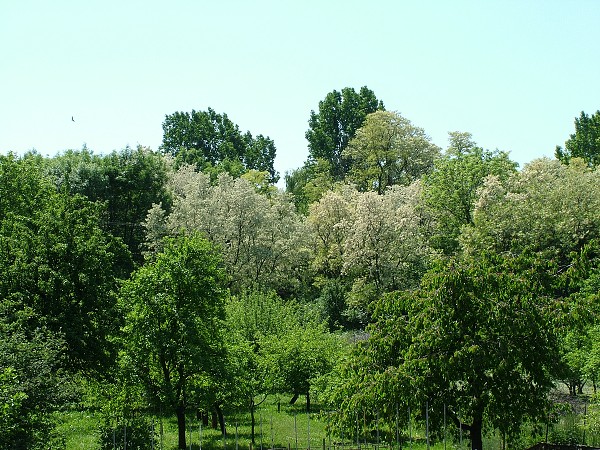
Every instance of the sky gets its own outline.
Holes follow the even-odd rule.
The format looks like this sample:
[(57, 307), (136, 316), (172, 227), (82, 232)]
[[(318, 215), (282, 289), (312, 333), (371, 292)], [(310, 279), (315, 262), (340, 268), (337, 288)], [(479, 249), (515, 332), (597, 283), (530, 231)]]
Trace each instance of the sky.
[(426, 131), (436, 145), (446, 149), (449, 131), (468, 131), (482, 148), (505, 150), (521, 165), (541, 156), (553, 157), (555, 145), (562, 145), (574, 131), (574, 120), (582, 111), (591, 114), (600, 109), (600, 0), (419, 0), (218, 0), (100, 0), (0, 0), (0, 153), (22, 153), (34, 149), (49, 157), (68, 149), (81, 149), (84, 144), (99, 155), (138, 144), (159, 149), (165, 115), (180, 111), (213, 109), (226, 115), (244, 131), (269, 136), (278, 148), (274, 167), (281, 173), (301, 167), (309, 155), (305, 137), (310, 113), (330, 91), (368, 86), (389, 110), (396, 111)]

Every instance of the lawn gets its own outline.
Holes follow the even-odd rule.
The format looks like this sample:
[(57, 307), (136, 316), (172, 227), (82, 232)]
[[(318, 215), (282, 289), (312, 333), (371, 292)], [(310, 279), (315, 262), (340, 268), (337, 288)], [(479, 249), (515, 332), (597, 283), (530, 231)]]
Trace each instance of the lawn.
[[(328, 433), (323, 417), (326, 413), (317, 402), (312, 404), (313, 412), (306, 414), (305, 404), (299, 400), (296, 405), (288, 405), (288, 398), (271, 396), (256, 410), (255, 443), (251, 447), (251, 433), (250, 414), (246, 411), (224, 411), (228, 436), (224, 438), (219, 430), (203, 425), (194, 415), (187, 418), (187, 447), (194, 450), (267, 450), (276, 449), (299, 450), (385, 450), (390, 448), (388, 444), (383, 443), (383, 431), (378, 445), (376, 435), (372, 429), (366, 443), (362, 434), (358, 445), (355, 436), (332, 436)], [(64, 436), (67, 450), (99, 450), (98, 432), (99, 416), (92, 412), (65, 412), (61, 417), (60, 433)], [(175, 416), (161, 417), (157, 416), (152, 417), (156, 438), (154, 450), (177, 450), (178, 436)], [(430, 443), (430, 450), (468, 449), (471, 445), (465, 438), (460, 445), (458, 436), (453, 436), (449, 425), (446, 442), (442, 438)], [(411, 432), (411, 440), (406, 439), (408, 431), (404, 430), (404, 442), (400, 443), (403, 449), (427, 450), (424, 430), (414, 426)], [(484, 438), (484, 447), (488, 449), (503, 449), (502, 440), (499, 436), (491, 434)], [(533, 436), (528, 436), (522, 444), (531, 445)], [(122, 439), (116, 447), (123, 450)], [(122, 429), (114, 434), (122, 436)], [(397, 448), (396, 442), (392, 442), (393, 448)]]
[[(313, 403), (311, 414), (306, 414), (305, 405), (299, 400), (296, 405), (289, 405), (286, 398), (273, 396), (267, 399), (256, 411), (255, 442), (251, 448), (251, 426), (249, 413), (245, 411), (224, 411), (227, 430), (227, 435), (224, 439), (220, 431), (204, 425), (195, 417), (189, 416), (187, 422), (187, 447), (196, 450), (262, 450), (279, 449), (300, 450), (313, 449), (320, 450), (324, 447), (328, 450), (351, 450), (359, 448), (353, 436), (331, 436), (327, 431), (323, 417), (326, 412), (321, 410), (318, 403)], [(62, 415), (62, 422), (59, 429), (65, 438), (67, 450), (96, 450), (100, 448), (98, 440), (98, 428), (99, 418), (96, 414), (88, 412), (70, 412)], [(177, 424), (174, 416), (160, 418), (156, 415), (153, 419), (156, 440), (155, 449), (176, 450), (178, 441)], [(404, 443), (403, 448), (426, 449), (425, 440), (422, 433), (414, 432), (412, 443)], [(360, 448), (371, 450), (388, 448), (381, 441), (379, 446), (373, 435), (366, 445), (361, 437)], [(431, 450), (441, 450), (445, 449), (443, 441), (431, 446)], [(447, 449), (459, 447), (449, 441), (445, 444)], [(124, 448), (121, 441), (117, 448)], [(463, 442), (463, 448), (467, 448), (467, 442)], [(118, 430), (117, 435), (122, 435), (122, 430)]]

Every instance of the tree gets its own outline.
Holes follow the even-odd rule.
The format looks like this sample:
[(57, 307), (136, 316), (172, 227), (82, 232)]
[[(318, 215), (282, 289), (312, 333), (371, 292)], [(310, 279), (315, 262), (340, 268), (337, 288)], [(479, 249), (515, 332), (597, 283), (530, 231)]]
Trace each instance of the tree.
[(374, 286), (376, 295), (400, 289), (407, 289), (415, 287), (429, 264), (433, 255), (421, 232), (415, 206), (420, 194), (420, 185), (416, 183), (410, 186), (397, 186), (382, 196), (372, 192), (360, 193), (356, 198), (353, 223), (348, 234), (344, 249), (344, 272), (363, 279)]
[(209, 107), (207, 111), (177, 112), (166, 116), (163, 125), (163, 139), (161, 147), (162, 152), (174, 156), (177, 168), (183, 164), (191, 164), (202, 170), (209, 170), (217, 166), (237, 169), (240, 163), (244, 171), (251, 169), (268, 172), (273, 183), (277, 183), (278, 175), (273, 166), (276, 152), (274, 142), (268, 137), (261, 135), (255, 137), (249, 132), (242, 134), (238, 126), (232, 122), (226, 114), (219, 114)]
[[(570, 326), (561, 332), (561, 372), (557, 374), (557, 380), (563, 380), (569, 387), (572, 394), (581, 389), (588, 378), (594, 381), (594, 372), (587, 363), (587, 356), (593, 353), (589, 336), (590, 329), (597, 324), (596, 297), (586, 290), (586, 284), (597, 277), (599, 262), (598, 244), (600, 224), (600, 174), (579, 158), (572, 158), (567, 166), (556, 160), (545, 158), (533, 161), (504, 181), (492, 176), (485, 180), (474, 208), (472, 224), (463, 228), (461, 239), (463, 250), (470, 254), (478, 254), (483, 251), (519, 254), (525, 252), (532, 252), (559, 268), (549, 293), (559, 303), (566, 302), (573, 309)], [(586, 303), (585, 312), (577, 311), (576, 305)]]
[(352, 161), (348, 178), (358, 186), (361, 191), (368, 191), (373, 190), (381, 194), (389, 187), (398, 184), (407, 185), (429, 172), (438, 156), (440, 151), (438, 147), (431, 143), (429, 138), (421, 128), (417, 127), (398, 113), (379, 110), (366, 116), (365, 121), (342, 152), (342, 156)]
[(93, 203), (82, 197), (56, 192), (50, 179), (44, 176), (38, 159), (28, 156), (19, 160), (11, 156), (0, 159), (0, 187), (6, 194), (0, 201), (3, 209), (0, 213), (0, 299), (11, 302), (14, 314), (33, 311), (27, 320), (28, 329), (44, 328), (63, 337), (68, 352), (63, 361), (70, 369), (96, 375), (102, 374), (115, 358), (115, 348), (110, 341), (110, 336), (118, 326), (118, 317), (115, 313), (114, 293), (119, 279), (125, 277), (131, 266), (131, 258), (123, 244), (100, 228), (103, 206)]
[(433, 253), (420, 229), (420, 219), (417, 209), (421, 185), (415, 183), (409, 186), (396, 186), (381, 195), (371, 192), (359, 192), (348, 186), (327, 193), (317, 202), (311, 205), (307, 221), (311, 235), (314, 258), (311, 266), (316, 272), (315, 284), (322, 289), (321, 300), (333, 316), (328, 317), (334, 322), (359, 325), (363, 326), (368, 320), (367, 310), (370, 302), (383, 293), (398, 289), (415, 287), (431, 260)]
[(508, 153), (499, 151), (490, 151), (481, 149), (472, 141), (470, 133), (450, 132), (450, 144), (444, 156), (435, 160), (434, 167), (431, 172), (423, 176), (423, 215), (428, 219), (423, 221), (432, 246), (449, 255), (455, 254), (459, 249), (459, 244), (458, 240), (462, 227), (471, 224), (473, 220), (473, 212), (479, 195), (478, 190), (489, 175), (495, 175), (501, 180), (505, 180), (516, 171), (517, 164), (509, 159)]
[(58, 189), (72, 195), (79, 194), (86, 196), (90, 201), (106, 203), (106, 212), (103, 218), (103, 227), (115, 236), (122, 238), (134, 257), (136, 263), (142, 263), (141, 245), (145, 237), (142, 224), (153, 203), (162, 203), (167, 209), (171, 203), (166, 188), (169, 169), (163, 156), (144, 147), (139, 146), (134, 149), (127, 147), (104, 156), (95, 155), (85, 147), (80, 151), (68, 151), (49, 160), (45, 164)]
[(229, 348), (229, 354), (239, 356), (232, 363), (234, 374), (231, 388), (240, 394), (251, 415), (251, 441), (255, 443), (255, 410), (267, 397), (273, 390), (267, 375), (267, 357), (262, 348), (265, 340), (273, 339), (278, 340), (284, 337), (288, 331), (298, 326), (297, 304), (293, 302), (283, 301), (273, 293), (254, 291), (231, 297), (227, 304), (227, 324)]
[(301, 167), (285, 174), (286, 192), (292, 196), (297, 211), (305, 215), (309, 213), (308, 212), (310, 205), (316, 202), (327, 192), (334, 188), (335, 183), (331, 173), (331, 166), (329, 162), (320, 158), (314, 161), (308, 161)]
[(318, 112), (310, 111), (309, 128), (306, 133), (309, 150), (309, 160), (314, 161), (321, 159), (328, 161), (331, 166), (331, 175), (335, 181), (342, 181), (348, 172), (350, 165), (350, 160), (344, 158), (342, 153), (359, 128), (363, 125), (364, 120), (369, 113), (384, 109), (383, 103), (377, 99), (373, 91), (364, 86), (357, 92), (352, 88), (346, 87), (340, 92), (335, 90), (327, 94), (324, 100), (319, 102)]
[(150, 398), (157, 404), (166, 404), (177, 416), (179, 440), (178, 445), (181, 450), (186, 448), (185, 413), (191, 406), (200, 404), (199, 394), (218, 376), (225, 359), (222, 331), (225, 317), (225, 305), (227, 277), (220, 257), (210, 243), (198, 235), (173, 239), (166, 242), (164, 252), (157, 255), (155, 260), (138, 269), (123, 285), (119, 295), (120, 304), (125, 312), (125, 324), (122, 330), (123, 364), (133, 370), (139, 381), (146, 389)]
[[(160, 230), (170, 235), (176, 235), (183, 229), (189, 232), (199, 231), (205, 234), (210, 241), (222, 249), (227, 269), (231, 277), (231, 289), (235, 293), (258, 286), (289, 296), (299, 291), (308, 261), (304, 222), (295, 211), (294, 207), (286, 197), (275, 192), (263, 195), (258, 192), (255, 185), (245, 178), (233, 178), (227, 174), (221, 174), (213, 186), (207, 174), (198, 172), (191, 166), (182, 166), (173, 177), (172, 184), (174, 202), (170, 215), (159, 206), (152, 209), (147, 219), (148, 234), (160, 239)], [(156, 241), (149, 241), (149, 245), (156, 248), (161, 245)]]
[(479, 197), (473, 209), (472, 224), (464, 228), (461, 240), (464, 249), (469, 252), (477, 253), (483, 250), (499, 252), (521, 252), (525, 250), (542, 253), (562, 267), (568, 268), (572, 261), (571, 253), (580, 252), (590, 241), (600, 239), (600, 172), (591, 169), (580, 159), (572, 159), (569, 165), (563, 165), (559, 161), (542, 158), (528, 164), (519, 172), (504, 180), (496, 177), (489, 177), (482, 186)]
[(60, 446), (52, 416), (69, 397), (70, 384), (65, 372), (63, 359), (65, 355), (64, 340), (56, 333), (40, 328), (34, 331), (29, 331), (25, 323), (11, 310), (14, 305), (2, 298), (0, 314), (0, 425), (2, 429), (0, 436), (0, 449), (7, 450), (44, 449), (55, 444)]
[(590, 116), (586, 114), (582, 111), (579, 118), (575, 118), (575, 133), (570, 135), (570, 137), (565, 143), (564, 149), (560, 146), (556, 146), (555, 155), (562, 163), (567, 165), (572, 158), (582, 158), (589, 167), (597, 167), (600, 163), (600, 109)]
[[(477, 257), (440, 262), (425, 275), (419, 289), (391, 294), (382, 298), (375, 306), (369, 340), (359, 345), (346, 370), (346, 382), (337, 385), (333, 400), (340, 409), (339, 419), (352, 420), (352, 408), (378, 406), (383, 419), (392, 424), (395, 419), (395, 403), (420, 412), (426, 405), (440, 417), (444, 408), (457, 427), (469, 432), (472, 450), (481, 450), (484, 425), (491, 426), (510, 436), (516, 435), (524, 419), (543, 419), (549, 389), (553, 386), (559, 352), (559, 341), (556, 329), (561, 320), (553, 301), (545, 295), (548, 278), (552, 278), (554, 268), (546, 266), (544, 261), (524, 255), (519, 257), (483, 254)], [(442, 420), (432, 420), (430, 429), (442, 428)]]
[(18, 217), (31, 217), (39, 210), (47, 196), (51, 195), (52, 186), (45, 177), (41, 174), (39, 162), (36, 155), (29, 155), (23, 158), (19, 158), (10, 152), (7, 156), (0, 154), (0, 221), (11, 215)]
[(355, 190), (349, 187), (345, 187), (342, 189), (326, 192), (318, 202), (311, 203), (307, 223), (313, 240), (314, 256), (312, 263), (314, 269), (322, 276), (329, 278), (337, 278), (342, 275), (345, 243), (353, 225), (354, 219), (352, 212), (354, 208), (357, 194)]
[(325, 324), (314, 322), (308, 322), (287, 330), (283, 336), (270, 336), (264, 339), (261, 351), (265, 358), (269, 377), (276, 392), (289, 393), (294, 394), (289, 404), (294, 404), (300, 395), (304, 395), (306, 399), (306, 409), (310, 411), (311, 400), (310, 393), (316, 378), (325, 375), (331, 371), (341, 351), (340, 342), (337, 337), (326, 330)]

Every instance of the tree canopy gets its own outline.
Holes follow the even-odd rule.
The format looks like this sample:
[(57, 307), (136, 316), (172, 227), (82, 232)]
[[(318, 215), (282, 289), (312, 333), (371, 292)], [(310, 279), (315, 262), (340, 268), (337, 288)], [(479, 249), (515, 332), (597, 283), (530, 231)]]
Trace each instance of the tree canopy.
[(161, 148), (163, 152), (175, 158), (176, 166), (184, 164), (191, 164), (202, 170), (210, 170), (225, 171), (237, 177), (249, 169), (268, 172), (273, 183), (277, 182), (278, 175), (273, 166), (276, 152), (275, 144), (271, 139), (260, 134), (254, 138), (250, 132), (242, 133), (237, 125), (231, 121), (227, 115), (215, 112), (211, 107), (206, 111), (176, 112), (172, 114), (166, 115), (163, 125), (163, 138)]
[(231, 288), (235, 293), (259, 284), (265, 289), (273, 289), (283, 294), (297, 292), (307, 261), (306, 235), (303, 221), (295, 211), (293, 206), (282, 195), (275, 193), (270, 197), (259, 192), (247, 178), (234, 178), (223, 172), (213, 185), (208, 175), (198, 171), (192, 166), (181, 166), (172, 179), (173, 205), (169, 215), (161, 205), (155, 205), (149, 212), (146, 223), (148, 234), (148, 244), (151, 249), (160, 248), (162, 236), (179, 234), (182, 229), (191, 232), (203, 232), (212, 243), (222, 249), (231, 279)]
[(440, 152), (439, 148), (430, 142), (429, 138), (422, 129), (413, 125), (398, 113), (380, 110), (367, 115), (363, 124), (356, 132), (354, 136), (342, 152), (342, 156), (352, 161), (348, 176), (349, 180), (357, 185), (360, 190), (372, 190), (381, 194), (389, 187), (400, 184), (407, 185), (416, 180), (431, 170)]
[(565, 147), (557, 146), (555, 152), (555, 157), (567, 165), (572, 158), (582, 158), (589, 167), (597, 167), (600, 163), (600, 109), (590, 116), (582, 111), (579, 117), (575, 119), (575, 133), (570, 135), (569, 139), (565, 143)]
[(153, 203), (162, 203), (167, 208), (170, 204), (170, 199), (166, 190), (168, 173), (167, 161), (158, 153), (141, 146), (134, 148), (126, 147), (119, 151), (114, 151), (107, 155), (97, 155), (85, 147), (79, 151), (70, 150), (58, 155), (47, 162), (47, 170), (59, 190), (67, 193), (84, 195), (91, 201), (105, 204), (105, 210), (102, 216), (102, 225), (105, 230), (122, 239), (129, 249), (137, 263), (142, 263), (141, 245), (145, 239), (144, 220)]
[(118, 324), (113, 295), (119, 279), (126, 277), (131, 266), (130, 254), (120, 241), (101, 228), (102, 206), (91, 202), (81, 196), (71, 196), (54, 190), (50, 179), (44, 176), (34, 157), (16, 159), (12, 155), (0, 157), (0, 186), (9, 187), (0, 201), (3, 209), (0, 213), (0, 299), (12, 304), (10, 315), (16, 316), (30, 310), (28, 328), (45, 327), (65, 339), (68, 365), (72, 369), (100, 374), (113, 358), (115, 349), (110, 343), (109, 336)]
[(436, 265), (424, 276), (419, 289), (395, 293), (384, 297), (376, 303), (369, 339), (357, 347), (355, 355), (334, 392), (332, 401), (341, 406), (337, 418), (342, 426), (344, 421), (353, 420), (353, 411), (377, 407), (390, 423), (395, 419), (396, 405), (412, 407), (413, 411), (421, 411), (426, 403), (432, 411), (437, 411), (438, 420), (431, 423), (431, 428), (442, 427), (441, 418), (444, 407), (455, 424), (470, 434), (472, 450), (482, 449), (482, 434), (485, 422), (507, 434), (515, 434), (525, 419), (543, 417), (558, 361), (559, 345), (552, 299), (545, 295), (544, 271), (539, 272), (534, 269), (540, 262), (526, 258), (486, 254), (472, 259), (454, 260)]
[(344, 179), (349, 170), (351, 162), (350, 158), (344, 158), (343, 151), (354, 136), (357, 130), (362, 126), (367, 115), (376, 111), (384, 109), (383, 102), (376, 97), (373, 91), (364, 86), (357, 93), (354, 88), (346, 87), (339, 91), (335, 90), (327, 94), (324, 100), (320, 101), (318, 107), (318, 112), (310, 111), (309, 128), (305, 134), (308, 141), (309, 157), (311, 161), (322, 159), (329, 163), (332, 176), (334, 180), (339, 181)]
[(449, 146), (445, 153), (442, 157), (435, 160), (432, 172), (424, 174), (422, 180), (423, 188), (424, 224), (430, 237), (431, 245), (447, 254), (453, 254), (458, 251), (459, 247), (458, 239), (463, 227), (473, 222), (473, 213), (479, 194), (479, 189), (484, 183), (487, 176), (494, 175), (503, 181), (516, 171), (517, 164), (510, 160), (508, 153), (499, 151), (489, 151), (476, 146), (470, 133), (450, 132)]
[(122, 331), (124, 365), (132, 369), (154, 404), (167, 406), (178, 417), (179, 449), (186, 449), (185, 413), (191, 405), (199, 406), (202, 402), (201, 393), (210, 389), (225, 362), (224, 345), (222, 333), (224, 324), (227, 277), (220, 257), (209, 242), (198, 235), (167, 240), (163, 251), (151, 262), (138, 269), (120, 290), (120, 304), (125, 312), (125, 321)]
[(177, 112), (165, 117), (163, 146), (157, 152), (141, 146), (96, 155), (85, 146), (46, 158), (37, 152), (0, 155), (0, 426), (0, 448), (61, 448), (58, 421), (72, 405), (99, 407), (101, 446), (109, 447), (121, 424), (148, 442), (153, 433), (147, 421), (161, 410), (178, 418), (179, 448), (185, 447), (186, 413), (210, 411), (226, 437), (225, 414), (250, 412), (253, 430), (258, 405), (270, 395), (306, 396), (308, 408), (314, 393), (331, 420), (331, 434), (357, 432), (358, 413), (363, 412), (363, 436), (395, 429), (398, 408), (409, 409), (405, 426), (428, 417), (434, 440), (446, 416), (471, 437), (471, 447), (481, 450), (484, 432), (499, 433), (512, 447), (523, 423), (535, 434), (562, 382), (572, 395), (587, 395), (590, 383), (595, 393), (600, 379), (600, 173), (597, 169), (599, 112), (575, 118), (575, 131), (553, 159), (534, 159), (519, 170), (506, 151), (481, 149), (467, 132), (451, 132), (448, 147), (442, 154), (425, 133), (397, 112), (386, 111), (370, 89), (332, 91), (309, 116), (308, 158), (303, 166), (286, 174), (286, 193), (276, 187), (275, 146), (271, 138), (242, 131), (224, 114), (208, 111)]

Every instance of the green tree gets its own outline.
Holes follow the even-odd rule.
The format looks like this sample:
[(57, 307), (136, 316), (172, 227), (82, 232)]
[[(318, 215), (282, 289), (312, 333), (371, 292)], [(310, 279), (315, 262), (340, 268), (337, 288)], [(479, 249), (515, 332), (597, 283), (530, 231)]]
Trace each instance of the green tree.
[(357, 92), (351, 87), (342, 88), (341, 92), (335, 90), (327, 94), (324, 100), (320, 101), (318, 107), (318, 112), (310, 111), (309, 128), (305, 135), (308, 141), (309, 153), (309, 161), (315, 161), (321, 159), (329, 162), (332, 176), (335, 181), (340, 181), (344, 179), (350, 167), (351, 160), (344, 158), (342, 153), (359, 128), (363, 125), (365, 119), (368, 114), (384, 108), (383, 103), (377, 99), (373, 91), (364, 86)]
[(440, 151), (438, 147), (431, 143), (429, 138), (422, 129), (413, 125), (410, 121), (403, 117), (399, 113), (379, 110), (366, 116), (365, 121), (342, 152), (342, 156), (352, 161), (348, 178), (358, 186), (361, 191), (375, 191), (381, 194), (389, 187), (399, 184), (407, 185), (431, 171), (434, 161), (438, 158)]
[[(559, 267), (549, 292), (559, 305), (565, 303), (573, 309), (570, 326), (561, 333), (561, 371), (556, 378), (565, 382), (573, 394), (580, 390), (588, 378), (594, 381), (593, 370), (588, 371), (587, 356), (593, 354), (589, 335), (590, 327), (597, 325), (597, 299), (585, 284), (592, 282), (597, 275), (599, 265), (597, 243), (599, 238), (600, 216), (600, 174), (579, 158), (573, 158), (567, 166), (558, 161), (545, 158), (533, 161), (504, 181), (492, 176), (484, 182), (473, 212), (473, 224), (464, 228), (460, 239), (464, 251), (470, 254), (478, 254), (483, 251), (518, 254), (525, 252), (531, 252)], [(587, 304), (581, 311), (577, 310), (577, 304)]]
[(140, 145), (134, 149), (127, 147), (104, 156), (95, 155), (85, 147), (80, 151), (68, 151), (47, 161), (47, 170), (54, 180), (59, 190), (64, 191), (73, 195), (78, 194), (85, 195), (90, 201), (106, 203), (106, 210), (103, 216), (103, 227), (115, 236), (120, 237), (128, 247), (137, 263), (142, 263), (141, 245), (145, 237), (143, 222), (153, 203), (162, 203), (167, 209), (171, 203), (166, 189), (169, 167), (162, 155)]
[(278, 339), (284, 337), (289, 330), (299, 326), (295, 302), (285, 302), (272, 293), (254, 291), (231, 297), (227, 304), (227, 334), (230, 351), (229, 355), (237, 355), (233, 362), (234, 370), (232, 389), (238, 392), (243, 400), (243, 404), (248, 407), (251, 417), (251, 441), (255, 443), (255, 415), (256, 409), (267, 397), (273, 391), (267, 376), (266, 356), (262, 350), (264, 339)]
[(123, 364), (133, 370), (139, 381), (146, 389), (150, 399), (159, 404), (164, 404), (176, 414), (179, 433), (178, 445), (181, 450), (186, 448), (185, 413), (192, 406), (198, 406), (202, 401), (200, 395), (218, 377), (225, 360), (223, 334), (227, 278), (221, 258), (210, 243), (198, 235), (168, 240), (164, 252), (157, 255), (155, 260), (138, 269), (123, 285), (119, 297), (121, 306), (125, 312), (125, 324), (122, 330)]
[(469, 433), (472, 449), (482, 450), (483, 427), (490, 426), (509, 436), (515, 436), (525, 419), (543, 419), (549, 389), (553, 386), (560, 346), (556, 326), (559, 322), (553, 300), (544, 295), (550, 271), (545, 262), (525, 256), (516, 258), (487, 254), (474, 258), (441, 262), (425, 275), (419, 289), (384, 296), (375, 306), (369, 339), (358, 346), (354, 356), (345, 370), (345, 382), (337, 384), (332, 400), (339, 406), (338, 421), (353, 420), (353, 411), (378, 406), (383, 419), (392, 424), (395, 419), (395, 404), (411, 407), (413, 411), (423, 411), (426, 405), (438, 414), (432, 414), (431, 429), (442, 428), (442, 411), (446, 407), (448, 416), (456, 425)]
[(264, 356), (268, 371), (267, 376), (276, 392), (287, 393), (292, 392), (293, 396), (289, 404), (294, 404), (301, 394), (305, 396), (307, 411), (310, 411), (311, 401), (310, 394), (316, 379), (329, 373), (333, 368), (341, 351), (341, 342), (338, 337), (328, 332), (324, 323), (312, 322), (305, 323), (290, 329), (282, 336), (264, 338), (261, 351)]
[(555, 157), (567, 165), (572, 158), (582, 158), (589, 167), (597, 167), (600, 163), (600, 109), (590, 116), (586, 114), (582, 111), (579, 118), (575, 118), (575, 133), (570, 135), (570, 137), (565, 143), (564, 149), (560, 146), (556, 146)]
[(331, 174), (331, 166), (329, 162), (320, 158), (314, 161), (308, 161), (300, 168), (293, 170), (285, 174), (286, 192), (292, 196), (297, 211), (305, 215), (309, 213), (308, 212), (310, 205), (317, 201), (327, 192), (334, 188), (335, 182)]
[(225, 169), (234, 169), (231, 174), (236, 176), (240, 163), (244, 171), (251, 169), (268, 172), (273, 183), (278, 182), (278, 175), (274, 168), (274, 162), (276, 151), (274, 143), (270, 138), (260, 135), (253, 137), (250, 132), (242, 133), (237, 125), (230, 120), (227, 114), (219, 114), (210, 108), (206, 111), (176, 112), (166, 116), (163, 125), (163, 138), (161, 149), (164, 153), (173, 156), (177, 167), (183, 164), (191, 164), (202, 170), (209, 170), (220, 165)]
[(505, 180), (516, 171), (517, 164), (510, 160), (506, 152), (484, 150), (476, 146), (469, 133), (450, 132), (450, 144), (444, 156), (435, 161), (433, 171), (423, 176), (423, 202), (424, 208), (423, 215), (428, 219), (423, 221), (430, 238), (431, 245), (449, 255), (456, 253), (459, 248), (458, 238), (461, 232), (462, 227), (472, 223), (475, 204), (479, 194), (478, 190), (489, 175), (495, 175), (501, 180)]
[(35, 154), (24, 158), (19, 158), (11, 153), (6, 156), (0, 154), (0, 220), (4, 220), (9, 215), (20, 217), (32, 217), (51, 193), (53, 189), (51, 184), (40, 174), (40, 165)]
[(40, 328), (32, 332), (28, 331), (22, 322), (16, 318), (11, 304), (3, 299), (0, 314), (0, 425), (2, 429), (0, 436), (0, 450), (45, 449), (53, 445), (60, 449), (59, 437), (55, 429), (53, 415), (69, 397), (70, 384), (62, 367), (65, 354), (64, 342), (58, 334)]
[(100, 228), (103, 207), (79, 196), (57, 193), (50, 180), (43, 175), (39, 160), (29, 157), (18, 159), (10, 156), (0, 158), (0, 187), (6, 194), (0, 201), (3, 209), (0, 213), (0, 299), (11, 302), (15, 311), (33, 311), (27, 320), (27, 329), (45, 328), (64, 337), (67, 349), (66, 360), (70, 369), (98, 375), (115, 359), (115, 349), (108, 338), (118, 326), (114, 295), (118, 280), (126, 275), (131, 265), (130, 255), (122, 243)]

